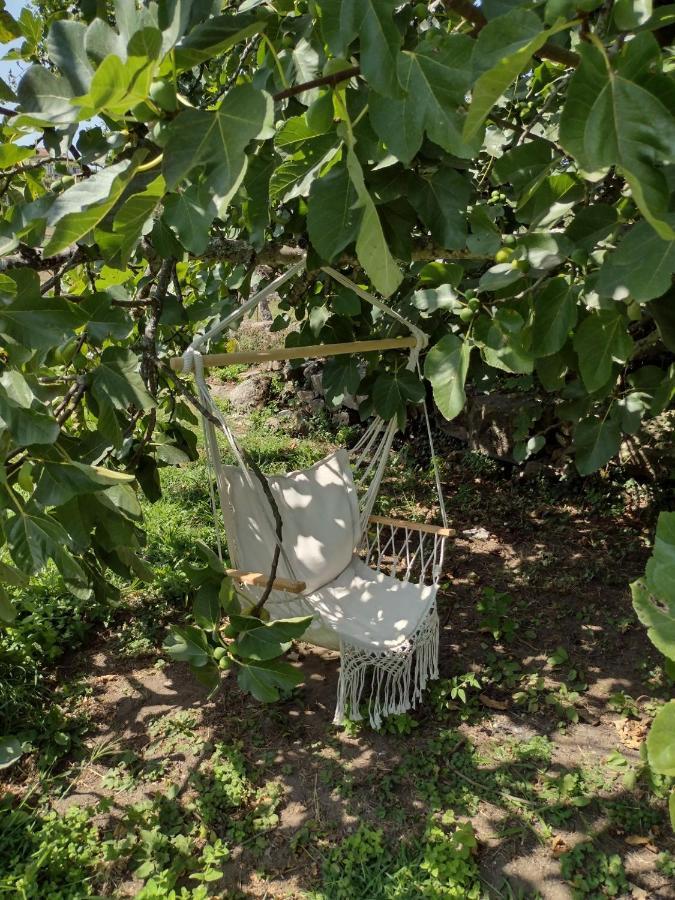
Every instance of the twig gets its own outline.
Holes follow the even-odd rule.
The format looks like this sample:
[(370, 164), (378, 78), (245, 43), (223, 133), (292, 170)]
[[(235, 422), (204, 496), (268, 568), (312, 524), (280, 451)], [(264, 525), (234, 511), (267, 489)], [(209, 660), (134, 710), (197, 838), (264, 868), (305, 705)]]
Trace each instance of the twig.
[[(72, 414), (78, 406), (85, 391), (87, 383), (86, 377), (79, 377), (76, 383), (69, 390), (65, 395), (64, 399), (55, 412), (55, 417), (58, 424), (62, 426)], [(70, 407), (66, 406), (70, 402)]]
[(254, 35), (245, 45), (241, 53), (239, 61), (234, 71), (227, 81), (223, 94), (228, 92), (235, 84), (239, 76), (243, 70), (250, 52), (258, 42), (258, 35)]
[[(154, 302), (152, 299), (122, 300), (112, 298), (110, 301), (111, 305), (123, 308), (130, 308), (128, 309), (151, 307)], [(84, 302), (92, 296), (88, 294), (81, 295), (68, 293), (59, 295), (60, 299), (64, 299), (76, 304)]]
[[(290, 265), (299, 261), (305, 256), (306, 250), (302, 246), (275, 242), (269, 243), (258, 255), (246, 241), (227, 238), (218, 235), (212, 238), (204, 253), (198, 258), (202, 261), (227, 262), (234, 264), (250, 264), (253, 260), (256, 266), (268, 265), (272, 267)], [(414, 261), (431, 261), (436, 259), (486, 261), (493, 258), (484, 254), (477, 254), (467, 250), (448, 250), (424, 238), (413, 245), (411, 256)], [(336, 265), (358, 265), (356, 258), (348, 254), (342, 254)]]
[(11, 169), (7, 169), (3, 172), (3, 176), (10, 177), (34, 170), (53, 162), (67, 162), (67, 157), (46, 157), (35, 162), (27, 164), (21, 164)]
[(71, 269), (80, 264), (80, 260), (74, 257), (73, 259), (65, 264), (52, 277), (40, 285), (40, 291), (41, 295), (45, 295), (52, 289), (60, 289), (62, 276)]
[(283, 537), (283, 522), (276, 502), (267, 479), (252, 458), (247, 454), (245, 458), (247, 463), (258, 479), (272, 510), (275, 523), (275, 529), (277, 540), (274, 549), (270, 572), (267, 584), (260, 599), (251, 612), (251, 616), (258, 617), (272, 591), (277, 572), (280, 555), (280, 548)]
[(173, 284), (180, 307), (184, 305), (184, 300), (181, 287), (180, 282), (178, 275), (177, 264), (174, 262), (172, 277)]

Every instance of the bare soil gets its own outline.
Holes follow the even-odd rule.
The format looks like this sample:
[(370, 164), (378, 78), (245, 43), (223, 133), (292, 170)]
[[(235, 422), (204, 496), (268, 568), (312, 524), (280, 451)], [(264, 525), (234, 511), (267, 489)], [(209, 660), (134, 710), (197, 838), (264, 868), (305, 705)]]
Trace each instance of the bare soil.
[[(575, 501), (541, 496), (497, 475), (478, 473), (472, 481), (458, 471), (455, 481), (446, 486), (453, 523), (459, 535), (449, 553), (447, 585), (441, 597), (441, 669), (444, 678), (481, 669), (489, 652), (517, 660), (524, 669), (541, 671), (550, 684), (561, 680), (547, 660), (557, 648), (564, 647), (588, 686), (578, 702), (579, 722), (560, 729), (558, 715), (548, 707), (530, 713), (513, 703), (512, 691), (491, 686), (484, 716), (461, 722), (461, 704), (448, 711), (445, 726), (458, 729), (480, 751), (493, 752), (495, 746), (546, 734), (556, 745), (548, 774), (577, 772), (581, 766), (606, 771), (606, 759), (617, 750), (635, 767), (649, 721), (646, 701), (655, 691), (649, 675), (659, 661), (632, 611), (627, 583), (644, 569), (646, 523), (642, 507), (600, 511), (581, 494)], [(240, 742), (250, 765), (284, 786), (280, 824), (268, 833), (262, 858), (239, 848), (226, 867), (226, 883), (246, 897), (297, 898), (320, 885), (322, 840), (333, 842), (366, 820), (396, 839), (413, 833), (429, 812), (412, 775), (408, 781), (395, 773), (404, 760), (427, 751), (439, 721), (427, 704), (416, 713), (417, 728), (406, 735), (335, 729), (331, 724), (338, 669), (338, 655), (299, 645), (296, 659), (306, 678), (294, 699), (268, 708), (252, 702), (227, 678), (219, 695), (211, 702), (183, 665), (157, 666), (154, 658), (126, 661), (115, 657), (102, 638), (65, 669), (85, 671), (94, 693), (87, 701), (95, 724), (95, 740), (170, 758), (165, 779), (121, 795), (103, 787), (105, 759), (86, 768), (64, 803), (85, 804), (106, 795), (120, 807), (175, 784), (190, 792), (189, 774), (199, 765), (204, 742)], [(634, 897), (675, 898), (674, 885), (655, 870), (656, 853), (675, 848), (666, 818), (644, 834), (633, 835), (584, 809), (545, 838), (536, 838), (496, 796), (480, 796), (472, 819), (479, 841), (479, 860), (486, 891), (493, 896), (517, 896), (564, 900), (573, 896), (560, 874), (559, 855), (592, 833), (606, 851), (622, 854)], [(508, 646), (497, 645), (478, 628), (476, 600), (484, 586), (510, 592), (517, 631)], [(181, 711), (194, 713), (195, 729), (172, 749), (153, 738), (152, 724)], [(608, 699), (619, 691), (638, 699), (639, 717), (629, 719), (607, 706)], [(621, 781), (610, 776), (597, 795), (616, 799), (624, 796)], [(318, 838), (291, 848), (291, 840), (307, 825)], [(453, 766), (452, 757), (440, 761), (436, 778), (440, 784)], [(122, 895), (132, 896), (139, 885), (130, 879), (116, 886)], [(394, 774), (394, 790), (383, 787)], [(503, 893), (506, 879), (514, 893)]]

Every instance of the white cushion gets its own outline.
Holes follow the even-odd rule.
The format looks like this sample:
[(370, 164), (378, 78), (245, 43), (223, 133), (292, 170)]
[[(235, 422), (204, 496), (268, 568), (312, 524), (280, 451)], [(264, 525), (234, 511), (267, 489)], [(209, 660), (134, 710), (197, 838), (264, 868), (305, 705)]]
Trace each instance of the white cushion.
[[(377, 650), (394, 649), (404, 643), (416, 630), (427, 614), (435, 598), (437, 587), (402, 581), (371, 569), (358, 557), (353, 557), (348, 567), (331, 583), (309, 594), (305, 599), (321, 617), (322, 624), (331, 628), (352, 643)], [(307, 639), (312, 640), (311, 632), (307, 632)]]
[[(307, 469), (292, 472), (286, 475), (269, 477), (268, 481), (282, 517), (283, 529), (282, 545), (291, 565), (291, 572), (281, 557), (277, 571), (278, 577), (293, 578), (306, 582), (308, 593), (333, 580), (349, 564), (360, 537), (358, 500), (347, 451), (339, 450)], [(225, 476), (228, 487), (226, 527), (236, 564), (244, 570), (269, 573), (276, 543), (273, 517), (269, 504), (257, 479), (253, 476), (253, 488), (249, 485), (243, 472), (236, 466), (224, 466)]]

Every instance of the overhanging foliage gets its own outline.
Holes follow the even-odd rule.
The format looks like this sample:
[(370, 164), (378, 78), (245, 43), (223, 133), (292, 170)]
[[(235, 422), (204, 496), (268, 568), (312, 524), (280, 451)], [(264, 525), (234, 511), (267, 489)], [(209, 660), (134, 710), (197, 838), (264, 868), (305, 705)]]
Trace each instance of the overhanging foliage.
[[(7, 547), (6, 578), (19, 581), (53, 560), (76, 594), (113, 592), (106, 571), (143, 577), (141, 514), (131, 477), (151, 500), (160, 494), (158, 468), (195, 457), (195, 417), (185, 400), (189, 388), (166, 365), (167, 356), (182, 353), (192, 333), (240, 302), (261, 264), (279, 269), (307, 253), (307, 275), (285, 288), (275, 329), (299, 321), (295, 343), (348, 341), (381, 333), (386, 325), (363, 304), (319, 275), (319, 263), (330, 262), (378, 291), (409, 318), (417, 318), (433, 340), (424, 370), (442, 414), (454, 418), (464, 406), (466, 382), (490, 391), (504, 376), (549, 395), (581, 475), (596, 471), (617, 454), (623, 437), (670, 406), (675, 389), (673, 291), (675, 228), (672, 205), (675, 90), (661, 44), (666, 43), (673, 14), (641, 2), (482, 3), (480, 10), (464, 0), (429, 3), (249, 0), (226, 7), (202, 0), (144, 4), (121, 0), (112, 7), (89, 3), (76, 18), (46, 2), (23, 10), (17, 22), (3, 11), (0, 38), (22, 42), (10, 55), (32, 63), (15, 90), (4, 82), (0, 244), (2, 530)], [(423, 396), (419, 384), (400, 389), (399, 358), (372, 359), (359, 385), (353, 366), (331, 366), (331, 395), (368, 394), (367, 409), (403, 417), (405, 404)], [(543, 446), (545, 428), (525, 414), (518, 453), (523, 460)]]

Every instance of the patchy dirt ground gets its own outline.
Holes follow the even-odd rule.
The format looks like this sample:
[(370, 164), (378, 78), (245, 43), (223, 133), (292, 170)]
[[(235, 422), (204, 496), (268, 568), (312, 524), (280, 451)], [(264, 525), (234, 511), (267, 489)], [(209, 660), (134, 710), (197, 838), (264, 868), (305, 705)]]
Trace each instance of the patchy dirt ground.
[[(460, 819), (470, 818), (478, 839), (477, 855), (484, 895), (499, 897), (540, 897), (551, 900), (612, 893), (603, 867), (616, 853), (623, 860), (628, 886), (620, 895), (663, 900), (675, 896), (673, 880), (655, 865), (661, 854), (675, 851), (664, 803), (642, 772), (640, 751), (657, 698), (665, 696), (657, 658), (632, 612), (627, 584), (645, 568), (643, 508), (602, 508), (587, 496), (551, 495), (549, 487), (524, 490), (493, 467), (474, 472), (460, 467), (447, 477), (446, 493), (457, 538), (448, 554), (446, 583), (440, 601), (442, 678), (415, 716), (397, 717), (379, 734), (360, 724), (337, 730), (331, 723), (338, 667), (337, 655), (300, 645), (296, 653), (306, 681), (290, 700), (268, 708), (250, 702), (228, 678), (217, 698), (208, 701), (185, 667), (165, 664), (157, 654), (130, 660), (118, 657), (107, 635), (65, 666), (64, 677), (83, 671), (93, 692), (84, 702), (93, 724), (87, 743), (102, 750), (80, 773), (59, 806), (84, 805), (109, 797), (113, 822), (130, 804), (174, 790), (187, 805), (196, 798), (193, 776), (217, 745), (240, 748), (252, 781), (277, 797), (268, 824), (233, 848), (212, 896), (300, 898), (321, 886), (323, 860), (330, 848), (363, 823), (382, 829), (393, 844), (420, 832), (431, 810), (452, 809)], [(135, 896), (142, 881), (112, 867), (109, 882), (110, 896)], [(590, 838), (596, 851), (562, 874), (561, 859)], [(117, 768), (122, 751), (134, 752), (137, 769)], [(401, 480), (396, 496), (407, 497), (409, 485)], [(578, 888), (585, 867), (589, 889)], [(464, 696), (451, 693), (464, 685)]]

